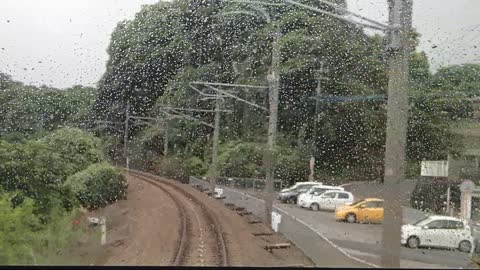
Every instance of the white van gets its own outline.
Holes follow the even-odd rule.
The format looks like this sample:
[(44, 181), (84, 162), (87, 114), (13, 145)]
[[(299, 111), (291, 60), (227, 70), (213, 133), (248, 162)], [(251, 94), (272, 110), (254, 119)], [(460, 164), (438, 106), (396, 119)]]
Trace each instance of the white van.
[[(328, 191), (340, 191), (344, 192), (344, 188), (343, 187), (335, 186), (321, 185), (317, 185), (315, 186), (314, 186), (309, 190), (303, 194), (300, 195), (297, 200), (297, 204), (301, 207), (310, 208), (312, 208), (312, 204), (316, 203), (316, 206), (314, 204), (315, 209), (318, 205), (317, 201), (320, 199), (321, 195)], [(351, 197), (353, 203), (353, 194)], [(343, 198), (346, 195), (342, 195)]]

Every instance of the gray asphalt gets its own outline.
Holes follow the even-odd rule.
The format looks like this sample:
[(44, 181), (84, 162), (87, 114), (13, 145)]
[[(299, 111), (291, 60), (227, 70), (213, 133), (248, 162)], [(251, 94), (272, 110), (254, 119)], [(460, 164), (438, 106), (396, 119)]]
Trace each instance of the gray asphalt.
[[(303, 221), (321, 232), (333, 242), (355, 256), (375, 264), (379, 264), (380, 262), (382, 226), (377, 224), (353, 224), (336, 221), (332, 212), (314, 211), (303, 209), (295, 205), (283, 204), (277, 204), (277, 206)], [(421, 262), (432, 266), (452, 268), (467, 268), (470, 264), (469, 254), (463, 253), (458, 251), (441, 249), (412, 249), (401, 247), (401, 259), (411, 261)], [(412, 209), (404, 209), (404, 223), (414, 221), (424, 216), (417, 211)], [(408, 264), (413, 268), (416, 264)], [(428, 265), (423, 266), (428, 268)]]

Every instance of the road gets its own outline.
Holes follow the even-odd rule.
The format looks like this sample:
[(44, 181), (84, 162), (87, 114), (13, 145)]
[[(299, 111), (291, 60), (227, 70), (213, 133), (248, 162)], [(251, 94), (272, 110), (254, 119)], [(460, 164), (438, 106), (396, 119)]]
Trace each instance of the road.
[[(372, 224), (353, 224), (336, 221), (332, 212), (314, 211), (300, 208), (296, 205), (284, 204), (277, 204), (277, 206), (303, 221), (321, 232), (334, 243), (339, 246), (352, 255), (372, 263), (379, 265), (380, 264), (382, 225)], [(402, 247), (401, 252), (401, 267), (450, 268), (467, 268), (470, 264), (469, 254), (451, 250), (439, 249), (418, 249), (416, 250)], [(414, 210), (406, 209), (404, 212), (404, 223), (413, 221), (423, 216)]]

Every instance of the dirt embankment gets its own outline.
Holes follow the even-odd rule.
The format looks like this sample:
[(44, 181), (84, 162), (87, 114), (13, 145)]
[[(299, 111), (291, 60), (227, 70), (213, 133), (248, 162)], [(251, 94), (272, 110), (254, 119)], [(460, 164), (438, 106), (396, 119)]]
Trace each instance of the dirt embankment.
[[(92, 264), (99, 265), (171, 265), (171, 261), (178, 239), (178, 227), (180, 223), (178, 212), (172, 199), (161, 190), (133, 176), (128, 176), (129, 186), (128, 199), (115, 203), (90, 215), (99, 217), (104, 215), (107, 219), (107, 243), (98, 254), (98, 258)], [(251, 233), (265, 232), (272, 233), (274, 232), (263, 224), (249, 224), (248, 220), (254, 217), (243, 217), (223, 205), (222, 201), (213, 199), (187, 185), (178, 184), (213, 210), (221, 225), (223, 233), (227, 243), (228, 257), (229, 264), (233, 266), (275, 266), (298, 265), (312, 266), (312, 262), (304, 256), (302, 252), (292, 244), (291, 248), (276, 250), (270, 253), (264, 249), (266, 244), (282, 243), (289, 242), (284, 237), (278, 234), (267, 236), (255, 236)]]

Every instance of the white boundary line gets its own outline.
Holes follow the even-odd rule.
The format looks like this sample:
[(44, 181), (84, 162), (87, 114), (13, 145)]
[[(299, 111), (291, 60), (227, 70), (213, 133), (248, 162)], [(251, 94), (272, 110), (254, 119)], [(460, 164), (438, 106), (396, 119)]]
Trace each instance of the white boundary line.
[(321, 237), (328, 243), (332, 246), (337, 249), (343, 254), (349, 258), (359, 262), (370, 266), (375, 268), (379, 268), (381, 267), (377, 265), (355, 257), (351, 255), (344, 250), (342, 248), (335, 244), (326, 237), (320, 232), (315, 229), (303, 221), (288, 213), (286, 211), (274, 206), (273, 209), (282, 213), (299, 222), (308, 228), (313, 231)]

